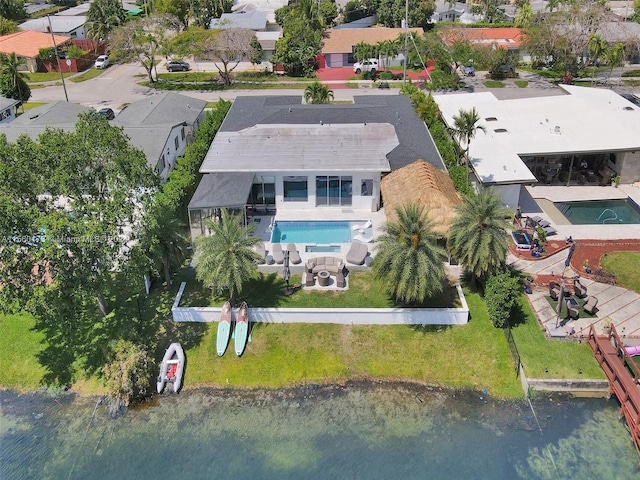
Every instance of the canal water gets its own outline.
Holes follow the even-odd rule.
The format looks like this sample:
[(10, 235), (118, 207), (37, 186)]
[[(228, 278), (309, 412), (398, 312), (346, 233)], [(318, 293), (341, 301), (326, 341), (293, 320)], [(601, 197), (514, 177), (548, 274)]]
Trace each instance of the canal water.
[(360, 383), (339, 386), (308, 386), (276, 391), (250, 391), (199, 389), (157, 397), (148, 404), (113, 420), (106, 405), (96, 405), (96, 398), (80, 398), (73, 395), (19, 394), (0, 390), (0, 478), (5, 479), (218, 479), (493, 479), (640, 479), (639, 460), (625, 427), (618, 419), (616, 400), (541, 397), (533, 401), (534, 415), (526, 402), (498, 401), (483, 393), (451, 391), (430, 387), (401, 384)]

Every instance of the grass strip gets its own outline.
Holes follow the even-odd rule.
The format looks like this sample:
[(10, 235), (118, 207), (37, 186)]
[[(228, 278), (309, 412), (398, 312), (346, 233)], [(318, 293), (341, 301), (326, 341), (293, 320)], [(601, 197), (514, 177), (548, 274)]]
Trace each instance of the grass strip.
[(616, 275), (616, 284), (620, 286), (640, 293), (640, 278), (637, 273), (640, 269), (640, 252), (619, 251), (621, 252), (614, 252), (606, 253), (600, 260), (602, 267), (607, 271)]

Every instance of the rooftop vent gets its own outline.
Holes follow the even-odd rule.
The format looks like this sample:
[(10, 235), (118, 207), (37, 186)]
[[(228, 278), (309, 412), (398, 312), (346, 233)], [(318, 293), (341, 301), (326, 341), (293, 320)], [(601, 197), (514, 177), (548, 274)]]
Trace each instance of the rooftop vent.
[(507, 131), (507, 129), (503, 128), (497, 128), (499, 129), (494, 129), (494, 132), (497, 133), (506, 133)]
[(485, 121), (490, 122), (497, 121), (497, 117), (487, 117), (486, 116)]
[(625, 105), (624, 110), (628, 111), (632, 111), (636, 110), (632, 107), (626, 106)]

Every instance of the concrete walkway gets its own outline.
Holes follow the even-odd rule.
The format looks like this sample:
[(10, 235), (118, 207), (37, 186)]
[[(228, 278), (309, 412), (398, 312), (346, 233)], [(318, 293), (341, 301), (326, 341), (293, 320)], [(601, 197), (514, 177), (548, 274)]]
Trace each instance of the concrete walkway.
[[(548, 286), (536, 287), (528, 298), (536, 316), (548, 335), (555, 337), (565, 337), (578, 338), (588, 335), (590, 325), (595, 324), (596, 330), (601, 333), (604, 319), (608, 318), (616, 327), (619, 334), (629, 339), (628, 345), (640, 343), (640, 294), (621, 287), (597, 282), (581, 277), (581, 282), (587, 289), (588, 296), (594, 296), (598, 298), (597, 311), (593, 317), (580, 310), (580, 319), (570, 320), (559, 317), (547, 300), (548, 292)], [(571, 277), (577, 274), (570, 268), (565, 269), (564, 264), (567, 257), (567, 251), (562, 251), (538, 261), (531, 261), (522, 259), (510, 254), (507, 259), (507, 264), (520, 271), (536, 275), (549, 275), (564, 278), (567, 285), (571, 288), (572, 282)], [(566, 309), (561, 313), (566, 314)]]

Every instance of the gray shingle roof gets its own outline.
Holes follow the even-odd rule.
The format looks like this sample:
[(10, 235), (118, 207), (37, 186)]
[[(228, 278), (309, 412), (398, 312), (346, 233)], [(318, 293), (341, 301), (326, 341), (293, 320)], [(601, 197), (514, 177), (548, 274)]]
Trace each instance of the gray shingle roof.
[(189, 209), (195, 209), (216, 207), (223, 208), (236, 207), (245, 205), (252, 186), (254, 175), (253, 173), (210, 173), (203, 176), (189, 204)]
[(154, 95), (133, 103), (118, 114), (117, 119), (119, 124), (136, 126), (143, 125), (156, 125), (169, 124), (174, 125), (177, 123), (185, 122), (192, 126), (207, 105), (206, 101), (183, 95), (171, 92), (166, 92)]
[[(237, 97), (221, 127), (219, 132), (235, 132), (261, 124), (269, 125), (282, 124), (316, 124), (320, 129), (320, 124), (381, 123), (388, 123), (394, 126), (399, 145), (386, 156), (392, 171), (403, 167), (421, 158), (441, 169), (445, 167), (425, 125), (415, 112), (408, 96), (371, 95), (354, 97), (355, 104), (310, 105), (302, 104), (302, 96), (243, 96)], [(260, 170), (258, 163), (255, 171)]]
[(41, 106), (27, 111), (11, 122), (0, 124), (0, 134), (5, 134), (9, 142), (15, 142), (21, 135), (26, 133), (30, 138), (35, 139), (48, 128), (52, 128), (61, 129), (67, 131), (73, 131), (80, 113), (91, 111), (90, 108), (75, 104), (62, 101), (58, 101), (53, 103)]

